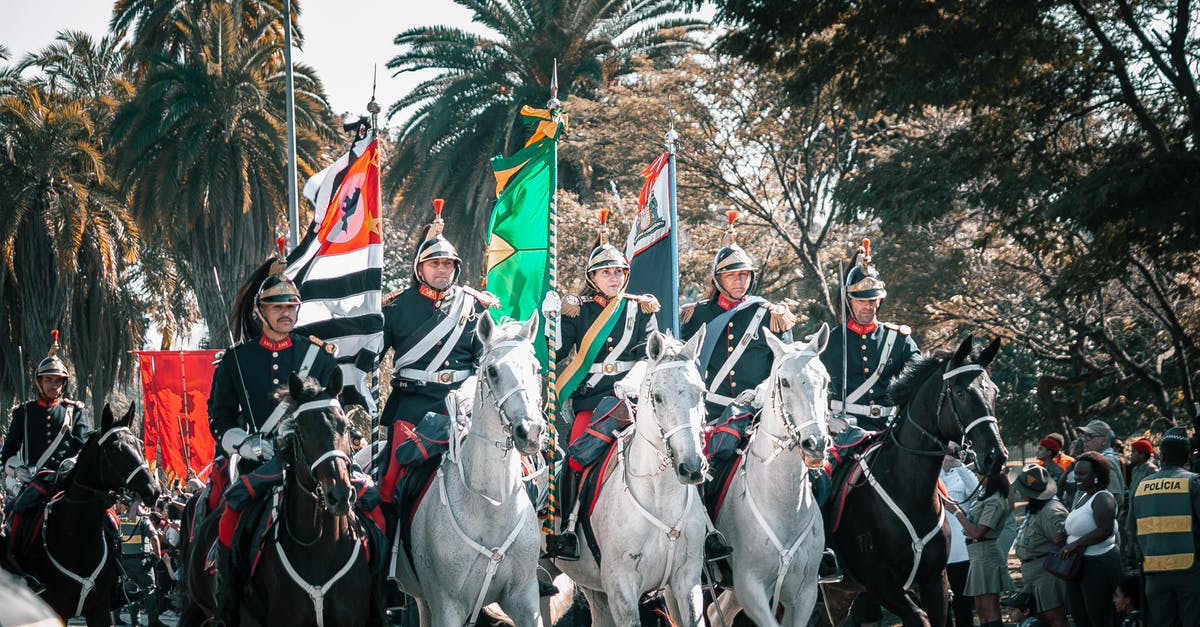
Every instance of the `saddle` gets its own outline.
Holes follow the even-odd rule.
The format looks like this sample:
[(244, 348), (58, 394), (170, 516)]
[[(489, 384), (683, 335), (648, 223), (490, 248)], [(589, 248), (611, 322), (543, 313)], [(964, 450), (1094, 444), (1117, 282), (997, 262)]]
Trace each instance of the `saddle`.
[(39, 537), (45, 514), (45, 506), (59, 491), (55, 483), (54, 473), (50, 471), (42, 471), (23, 489), (13, 501), (8, 512), (10, 535), (14, 547), (30, 545)]
[(733, 478), (744, 460), (744, 455), (738, 455), (729, 459), (714, 461), (709, 467), (712, 478), (705, 482), (702, 496), (705, 507), (711, 520), (715, 522), (719, 515), (721, 507), (726, 497)]
[(577, 496), (580, 500), (580, 505), (577, 523), (597, 564), (601, 564), (601, 554), (590, 520), (602, 488), (616, 470), (616, 452), (619, 441), (614, 438), (613, 442), (609, 444), (607, 451), (600, 460), (584, 468), (579, 484), (580, 488)]
[(827, 532), (831, 533), (838, 529), (848, 495), (857, 484), (862, 475), (862, 468), (857, 462), (882, 444), (882, 432), (871, 432), (860, 430), (848, 430), (837, 436), (830, 454), (830, 461), (826, 466), (826, 472), (830, 475), (833, 497), (822, 510)]

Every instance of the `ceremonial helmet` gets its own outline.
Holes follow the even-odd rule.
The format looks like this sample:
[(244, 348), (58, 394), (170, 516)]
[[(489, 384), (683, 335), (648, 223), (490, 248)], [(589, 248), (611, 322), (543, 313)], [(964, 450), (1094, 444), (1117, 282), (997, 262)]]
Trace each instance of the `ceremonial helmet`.
[(260, 285), (255, 297), (255, 303), (256, 307), (262, 304), (301, 304), (300, 292), (294, 282), (285, 275), (286, 263), (284, 252), (285, 239), (281, 237), (277, 239), (279, 254), (271, 264), (267, 275)]
[(847, 297), (860, 300), (881, 299), (886, 297), (886, 284), (880, 277), (879, 273), (871, 263), (870, 240), (864, 238), (856, 256), (858, 262), (853, 264), (845, 278), (845, 291)]
[(455, 264), (455, 273), (451, 281), (452, 284), (457, 282), (461, 271), (461, 259), (452, 243), (443, 236), (444, 222), (441, 216), (444, 205), (444, 199), (433, 199), (434, 221), (424, 228), (413, 259), (412, 272), (415, 281), (430, 288), (420, 276), (418, 269), (421, 263), (435, 259), (451, 259)]
[(594, 290), (600, 293), (599, 287), (592, 281), (591, 273), (604, 268), (620, 268), (626, 271), (625, 285), (628, 283), (628, 273), (630, 266), (623, 252), (608, 242), (608, 230), (607, 221), (610, 214), (610, 209), (601, 209), (598, 213), (600, 227), (592, 250), (588, 258), (585, 273), (587, 284)]
[(60, 376), (69, 379), (70, 375), (66, 368), (65, 364), (58, 355), (60, 347), (58, 340), (59, 335), (59, 331), (56, 329), (51, 331), (52, 344), (46, 357), (41, 360), (37, 365), (34, 375), (34, 381), (43, 376)]
[(735, 210), (730, 210), (726, 212), (728, 223), (721, 240), (722, 245), (715, 255), (710, 275), (713, 286), (716, 290), (728, 297), (718, 279), (717, 274), (746, 270), (751, 272), (751, 282), (748, 288), (747, 293), (752, 291), (757, 275), (757, 268), (755, 262), (741, 246), (737, 244), (735, 223), (741, 214)]

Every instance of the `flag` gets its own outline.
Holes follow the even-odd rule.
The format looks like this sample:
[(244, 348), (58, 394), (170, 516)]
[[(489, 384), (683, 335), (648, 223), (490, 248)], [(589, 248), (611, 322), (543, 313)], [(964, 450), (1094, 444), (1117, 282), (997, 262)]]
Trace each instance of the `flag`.
[(152, 468), (161, 468), (170, 481), (186, 480), (190, 470), (198, 475), (212, 462), (214, 455), (214, 441), (210, 430), (207, 408), (217, 350), (198, 350), (194, 351), (137, 351), (143, 388), (145, 457)]
[[(537, 125), (534, 134), (523, 148), (509, 157), (496, 156), (491, 162), (497, 182), (497, 201), (489, 222), (485, 285), (488, 290), (501, 296), (501, 307), (490, 311), (498, 322), (506, 317), (516, 320), (526, 320), (539, 309), (543, 298), (551, 288), (551, 222), (556, 184), (556, 143), (565, 123), (565, 116), (525, 106), (521, 111), (522, 116)], [(547, 357), (545, 345), (539, 345), (538, 353), (544, 364)]]
[(671, 190), (668, 165), (670, 160), (670, 153), (665, 151), (641, 172), (645, 180), (639, 195), (638, 209), (626, 242), (625, 255), (630, 261), (630, 276), (627, 289), (630, 293), (654, 295), (662, 305), (661, 310), (656, 314), (659, 329), (679, 332), (674, 323), (679, 308), (678, 297), (678, 263), (672, 250), (671, 239), (675, 236), (670, 208)]
[(336, 355), (347, 386), (353, 385), (366, 401), (368, 410), (374, 415), (376, 406), (369, 376), (375, 370), (383, 345), (382, 283), (383, 251), (378, 141), (364, 121), (359, 127), (358, 138), (347, 153), (306, 182), (303, 193), (314, 205), (314, 219), (302, 240), (288, 256), (286, 273), (298, 286), (303, 298), (295, 333), (315, 336), (338, 347)]

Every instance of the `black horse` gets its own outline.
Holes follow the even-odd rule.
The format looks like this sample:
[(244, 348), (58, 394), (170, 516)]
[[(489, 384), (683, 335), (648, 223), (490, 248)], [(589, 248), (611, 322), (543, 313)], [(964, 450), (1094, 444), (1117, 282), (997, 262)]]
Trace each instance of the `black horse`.
[[(377, 602), (378, 583), (368, 563), (368, 551), (364, 541), (366, 521), (354, 514), (355, 491), (350, 476), (348, 422), (337, 400), (342, 384), (340, 370), (335, 370), (325, 390), (314, 379), (291, 376), (287, 395), (281, 399), (289, 408), (277, 431), (276, 449), (284, 464), (286, 478), (280, 493), (262, 497), (280, 500), (272, 525), (264, 534), (266, 546), (249, 581), (250, 589), (243, 594), (241, 624), (278, 625), (362, 626), (382, 621), (382, 608)], [(216, 538), (220, 511), (209, 514), (198, 526), (184, 556), (184, 586), (188, 600), (180, 625), (199, 625), (216, 612), (214, 577), (206, 569), (207, 556)]]
[(45, 516), (39, 537), (12, 548), (17, 563), (46, 587), (42, 599), (65, 619), (77, 616), (84, 616), (89, 626), (107, 626), (111, 624), (110, 610), (112, 589), (118, 578), (117, 547), (110, 545), (110, 528), (114, 523), (109, 514), (108, 505), (115, 491), (130, 490), (147, 503), (155, 503), (160, 493), (159, 484), (148, 468), (142, 453), (143, 443), (129, 429), (134, 413), (132, 405), (120, 420), (115, 420), (111, 408), (105, 405), (100, 430), (91, 434), (83, 446), (75, 465), (59, 483), (65, 487), (62, 494), (51, 499), (44, 510)]
[[(994, 341), (972, 360), (972, 338), (967, 337), (953, 354), (945, 352), (909, 365), (889, 389), (900, 409), (897, 419), (885, 433), (882, 445), (864, 456), (866, 468), (847, 497), (840, 525), (832, 537), (848, 579), (840, 585), (824, 586), (828, 613), (822, 618), (836, 625), (843, 621), (855, 597), (863, 590), (901, 618), (905, 626), (944, 625), (947, 602), (947, 590), (944, 569), (947, 561), (949, 532), (936, 486), (943, 456), (950, 453), (949, 443), (968, 444), (976, 453), (976, 467), (983, 473), (999, 473), (1008, 457), (993, 415), (997, 390), (985, 369), (999, 351), (999, 340)], [(915, 585), (920, 594), (918, 604), (906, 590)], [(894, 505), (881, 496), (885, 493)]]

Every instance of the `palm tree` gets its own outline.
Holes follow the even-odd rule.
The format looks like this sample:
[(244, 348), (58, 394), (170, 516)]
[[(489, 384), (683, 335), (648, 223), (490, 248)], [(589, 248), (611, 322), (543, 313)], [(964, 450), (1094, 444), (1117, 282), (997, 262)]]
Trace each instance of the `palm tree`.
[[(122, 329), (111, 328), (112, 315), (88, 321), (82, 318), (110, 312), (113, 299), (125, 298), (122, 271), (137, 260), (138, 231), (131, 215), (115, 194), (97, 137), (100, 133), (84, 102), (28, 82), (13, 93), (0, 97), (0, 242), (0, 324), (5, 329), (0, 350), (0, 390), (24, 394), (19, 381), (28, 381), (27, 363), (35, 362), (47, 345), (51, 327), (64, 329), (64, 348), (69, 359), (76, 362), (76, 384), (82, 396), (98, 402), (110, 388), (121, 370), (129, 371), (128, 350), (141, 345), (135, 317)], [(103, 327), (92, 336), (73, 332), (89, 322)], [(102, 355), (92, 354), (92, 339), (103, 339), (107, 348)], [(27, 348), (25, 364), (17, 360), (17, 344)], [(128, 310), (119, 314), (129, 320)]]
[[(284, 78), (280, 41), (272, 35), (270, 24), (260, 23), (248, 31), (239, 24), (236, 5), (214, 3), (205, 7), (192, 7), (175, 15), (178, 30), (183, 34), (177, 57), (164, 53), (150, 54), (147, 78), (139, 84), (139, 95), (118, 112), (112, 129), (117, 152), (113, 167), (124, 188), (131, 193), (133, 211), (153, 239), (169, 243), (177, 253), (180, 274), (195, 292), (199, 309), (213, 335), (223, 328), (228, 311), (211, 272), (216, 269), (225, 290), (233, 290), (248, 270), (271, 251), (271, 243), (282, 228), (287, 196), (285, 159)], [(311, 68), (298, 64), (295, 69), (298, 168), (302, 177), (313, 173), (323, 145), (333, 135), (322, 85)]]
[(437, 69), (437, 75), (421, 83), (412, 93), (390, 106), (389, 117), (413, 110), (402, 126), (385, 183), (390, 193), (401, 194), (407, 208), (426, 207), (430, 198), (441, 195), (455, 211), (446, 212), (470, 266), (477, 269), (483, 247), (484, 227), (495, 195), (489, 160), (494, 154), (509, 153), (525, 139), (513, 123), (522, 104), (542, 106), (548, 99), (551, 69), (557, 60), (561, 99), (570, 94), (590, 95), (632, 69), (633, 57), (667, 58), (696, 46), (695, 35), (708, 24), (680, 13), (678, 0), (623, 0), (604, 2), (588, 0), (454, 0), (474, 12), (474, 21), (494, 33), (490, 37), (442, 26), (419, 27), (399, 34), (394, 41), (403, 50), (387, 64), (395, 73)]

